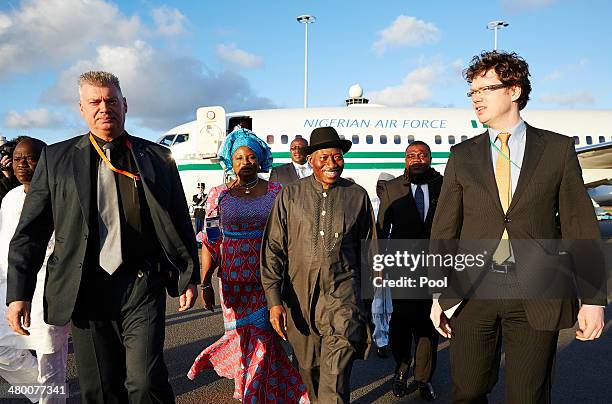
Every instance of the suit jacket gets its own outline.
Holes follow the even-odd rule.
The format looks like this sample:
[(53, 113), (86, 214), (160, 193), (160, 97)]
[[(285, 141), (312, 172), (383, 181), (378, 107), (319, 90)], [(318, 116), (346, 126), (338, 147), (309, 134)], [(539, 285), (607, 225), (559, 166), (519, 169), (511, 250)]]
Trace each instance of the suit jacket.
[[(36, 282), (36, 275), (42, 264), (47, 244), (51, 234), (55, 230), (55, 248), (47, 264), (47, 277), (45, 287), (45, 321), (50, 324), (59, 325), (67, 323), (71, 317), (81, 282), (83, 272), (89, 261), (86, 257), (90, 228), (97, 232), (97, 226), (90, 223), (96, 215), (90, 215), (92, 187), (90, 178), (91, 144), (86, 134), (46, 147), (42, 152), (24, 205), (19, 224), (10, 245), (8, 277), (7, 304), (15, 300), (31, 301)], [(177, 168), (171, 157), (169, 149), (146, 140), (128, 135), (132, 148), (132, 153), (141, 178), (145, 196), (158, 240), (163, 251), (160, 267), (167, 280), (166, 285), (169, 293), (174, 297), (185, 290), (188, 283), (197, 283), (199, 279), (199, 265), (196, 241)], [(92, 250), (100, 247), (91, 245)]]
[(283, 187), (298, 180), (299, 178), (295, 170), (293, 163), (289, 163), (275, 167), (272, 169), (269, 177), (269, 181), (274, 182), (280, 182)]
[(381, 239), (388, 238), (391, 225), (393, 225), (390, 235), (392, 239), (428, 239), (430, 236), (431, 228), (442, 184), (443, 177), (437, 173), (428, 184), (429, 200), (429, 206), (427, 215), (424, 222), (420, 218), (412, 192), (409, 180), (403, 175), (392, 180), (383, 183), (383, 193), (380, 199), (380, 204), (377, 221), (378, 237)]
[[(527, 240), (563, 238), (569, 240), (600, 240), (600, 234), (592, 204), (586, 192), (572, 138), (527, 125), (525, 151), (519, 179), (508, 212), (504, 214), (499, 198), (492, 162), (488, 136), (487, 132), (452, 147), (445, 174), (431, 233), (431, 239), (438, 240), (462, 239), (467, 240), (500, 240), (505, 227), (510, 239)], [(524, 300), (524, 305), (529, 324), (536, 329), (553, 330), (572, 327), (576, 319), (578, 305), (575, 299)], [(603, 268), (580, 267), (578, 260), (575, 268), (580, 279), (589, 279), (591, 284), (605, 285), (605, 272)], [(605, 291), (589, 298), (583, 298), (582, 303), (606, 305)], [(444, 311), (458, 303), (460, 299), (441, 299), (440, 303)], [(557, 224), (557, 214), (560, 221), (560, 230)], [(537, 267), (528, 271), (538, 271)]]

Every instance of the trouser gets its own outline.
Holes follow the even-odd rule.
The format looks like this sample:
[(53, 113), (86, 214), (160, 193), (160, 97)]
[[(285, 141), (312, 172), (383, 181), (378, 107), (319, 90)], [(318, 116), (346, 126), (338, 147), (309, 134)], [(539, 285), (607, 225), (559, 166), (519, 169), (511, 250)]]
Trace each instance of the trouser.
[(395, 372), (408, 372), (412, 359), (412, 342), (414, 339), (414, 380), (421, 382), (430, 382), (436, 367), (438, 339), (438, 334), (429, 318), (432, 302), (431, 300), (418, 300), (397, 299), (393, 301), (393, 312), (391, 316), (390, 327), (391, 348), (396, 365)]
[(505, 401), (510, 404), (549, 403), (551, 399), (551, 382), (558, 335), (558, 331), (547, 331), (535, 330), (530, 326), (521, 300), (468, 300), (450, 322), (453, 333), (450, 344), (451, 373), (454, 385), (452, 396), (452, 403), (487, 403), (487, 396), (497, 382), (500, 363), (502, 338), (505, 352)]
[(297, 359), (301, 376), (308, 390), (310, 400), (314, 403), (348, 403), (350, 399), (350, 379), (353, 362), (357, 356), (362, 357), (368, 338), (365, 313), (358, 305), (356, 279), (350, 278), (340, 281), (333, 279), (332, 271), (321, 270), (317, 284), (313, 293), (310, 309), (310, 326), (303, 327), (303, 319), (294, 317), (290, 309), (289, 314), (288, 337)]
[[(66, 383), (66, 373), (68, 349), (68, 336), (69, 328), (66, 326), (61, 337), (62, 339), (56, 351), (52, 353), (42, 353), (37, 351), (38, 368), (39, 372), (38, 379), (38, 383), (42, 385), (48, 385), (55, 384), (62, 385)], [(68, 397), (68, 391), (66, 386), (66, 394), (49, 397), (43, 396), (40, 401), (41, 404), (65, 404)]]
[(120, 267), (110, 278), (101, 278), (106, 282), (97, 287), (109, 296), (97, 305), (109, 304), (110, 310), (99, 311), (86, 296), (88, 290), (94, 295), (100, 295), (99, 291), (93, 292), (92, 285), (87, 285), (83, 293), (79, 292), (79, 300), (89, 303), (74, 310), (72, 332), (78, 370), (82, 403), (174, 403), (174, 395), (168, 380), (168, 373), (163, 356), (163, 348), (165, 336), (165, 290), (159, 274), (150, 270), (149, 266), (143, 264), (142, 269)]
[[(333, 337), (313, 337), (310, 343), (318, 348), (318, 355), (319, 361), (317, 365), (307, 368), (299, 367), (300, 374), (305, 385), (306, 385), (311, 402), (316, 403), (350, 403), (350, 379), (354, 357), (354, 349), (345, 346), (346, 343), (341, 338)], [(333, 356), (338, 360), (338, 362), (327, 359)]]

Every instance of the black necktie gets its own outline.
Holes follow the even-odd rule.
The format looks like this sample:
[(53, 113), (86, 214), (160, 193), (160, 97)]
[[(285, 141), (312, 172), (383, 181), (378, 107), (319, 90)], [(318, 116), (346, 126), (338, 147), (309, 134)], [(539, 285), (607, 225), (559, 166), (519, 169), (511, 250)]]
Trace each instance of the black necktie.
[(421, 187), (421, 185), (417, 185), (414, 196), (417, 209), (419, 213), (420, 218), (424, 223), (425, 217), (425, 210), (424, 197), (424, 193)]

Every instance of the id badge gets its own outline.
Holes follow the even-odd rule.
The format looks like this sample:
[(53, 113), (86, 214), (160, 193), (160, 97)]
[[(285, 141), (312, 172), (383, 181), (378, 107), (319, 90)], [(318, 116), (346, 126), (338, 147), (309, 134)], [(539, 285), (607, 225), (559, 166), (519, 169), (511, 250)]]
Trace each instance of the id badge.
[(220, 221), (219, 215), (214, 217), (210, 217), (205, 219), (205, 230), (207, 238), (212, 245), (217, 242), (221, 236)]

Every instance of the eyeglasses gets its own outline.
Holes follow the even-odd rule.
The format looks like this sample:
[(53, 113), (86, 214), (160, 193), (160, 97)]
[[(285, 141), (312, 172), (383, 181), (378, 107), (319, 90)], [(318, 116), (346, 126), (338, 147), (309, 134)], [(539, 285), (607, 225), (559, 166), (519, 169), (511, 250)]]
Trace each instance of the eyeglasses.
[(467, 93), (467, 97), (470, 98), (474, 96), (476, 94), (481, 94), (486, 95), (493, 91), (503, 88), (508, 87), (508, 85), (501, 83), (499, 84), (490, 85), (482, 87), (479, 89), (472, 90), (468, 92)]

